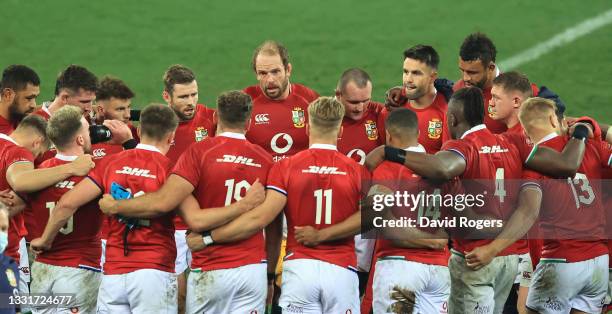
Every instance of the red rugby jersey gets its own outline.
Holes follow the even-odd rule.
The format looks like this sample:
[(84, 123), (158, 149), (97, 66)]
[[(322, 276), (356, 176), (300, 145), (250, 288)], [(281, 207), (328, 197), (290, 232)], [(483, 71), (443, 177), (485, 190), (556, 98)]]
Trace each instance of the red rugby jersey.
[[(78, 209), (56, 236), (52, 245), (52, 249), (37, 256), (36, 260), (45, 263), (58, 266), (75, 267), (81, 267), (99, 269), (101, 252), (99, 233), (103, 216), (97, 204), (97, 200), (93, 200)], [(29, 224), (28, 234), (33, 238), (40, 237), (44, 231), (51, 212), (61, 197), (79, 183), (84, 177), (73, 176), (59, 182), (55, 185), (30, 195), (29, 205), (34, 221)], [(50, 168), (68, 163), (75, 160), (78, 156), (65, 156), (58, 153), (54, 158), (47, 160), (41, 164), (38, 168)]]
[[(487, 193), (484, 196), (486, 206), (473, 208), (476, 213), (486, 214), (494, 218), (508, 220), (517, 206), (519, 190), (519, 181), (522, 177), (522, 162), (516, 148), (506, 138), (494, 135), (485, 125), (481, 124), (467, 131), (460, 140), (449, 141), (444, 144), (443, 149), (457, 153), (466, 160), (466, 167), (464, 172), (460, 177), (468, 193), (474, 195)], [(461, 253), (469, 252), (475, 248), (490, 243), (492, 239), (470, 239), (453, 237), (452, 240), (454, 249)], [(500, 256), (518, 253), (514, 247), (510, 246), (500, 253)]]
[(0, 133), (7, 134), (13, 133), (15, 125), (2, 116), (0, 116)]
[[(174, 165), (177, 162), (183, 152), (187, 150), (191, 144), (202, 141), (206, 138), (214, 136), (216, 131), (216, 117), (215, 119), (216, 110), (208, 108), (202, 104), (198, 104), (196, 107), (196, 112), (193, 118), (187, 121), (180, 121), (175, 133), (175, 137), (171, 147), (166, 155)], [(188, 229), (186, 225), (178, 215), (174, 219), (175, 228), (178, 230), (184, 230)]]
[(272, 155), (275, 161), (288, 157), (308, 148), (308, 138), (305, 131), (305, 126), (308, 120), (307, 110), (309, 103), (307, 99), (296, 93), (290, 93), (286, 99), (282, 100), (272, 100), (268, 98), (263, 94), (253, 100), (253, 109), (249, 129), (247, 130), (246, 137), (250, 142), (258, 145)]
[(294, 226), (311, 226), (317, 229), (322, 229), (334, 224), (341, 222), (359, 210), (359, 201), (369, 179), (369, 174), (365, 168), (346, 156), (337, 151), (334, 145), (314, 144), (309, 149), (277, 163), (273, 166), (268, 177), (267, 188), (274, 190), (287, 196), (287, 203), (285, 207), (288, 229), (286, 260), (307, 258), (320, 260), (343, 267), (350, 267), (355, 269), (356, 260), (353, 236), (332, 242), (322, 243), (315, 247), (307, 247), (300, 244), (295, 240)]
[[(299, 95), (305, 99), (309, 103), (315, 100), (319, 97), (319, 94), (313, 90), (301, 84), (295, 83), (290, 83), (290, 93), (294, 93)], [(259, 85), (254, 85), (244, 88), (243, 92), (249, 95), (253, 100), (259, 97), (264, 95)]]
[(338, 140), (338, 151), (350, 157), (360, 164), (364, 165), (366, 155), (375, 148), (385, 143), (385, 133), (379, 121), (381, 113), (384, 107), (381, 103), (371, 102), (366, 105), (364, 116), (357, 121), (344, 116), (342, 123), (343, 131), (341, 136)]
[[(446, 114), (448, 107), (445, 97), (442, 93), (437, 93), (431, 105), (421, 109), (413, 108), (408, 101), (404, 107), (413, 111), (417, 114), (418, 120), (419, 135), (418, 140), (420, 144), (424, 146), (428, 154), (434, 154), (440, 150), (444, 142), (448, 141), (451, 137), (447, 127), (446, 118)], [(385, 108), (382, 112), (382, 121), (384, 122), (390, 112)], [(384, 136), (384, 126), (383, 124), (382, 133)]]
[[(388, 161), (385, 161), (376, 168), (372, 174), (372, 184), (381, 184), (395, 191), (407, 191), (412, 194), (417, 194), (423, 191), (429, 195), (433, 194), (436, 188), (440, 188), (431, 185), (414, 173), (408, 168), (400, 164)], [(375, 248), (375, 257), (379, 258), (391, 256), (402, 256), (407, 260), (425, 264), (447, 266), (448, 262), (449, 253), (448, 249), (440, 250), (434, 250), (423, 248), (400, 248), (393, 245), (392, 241), (382, 238), (378, 238)], [(426, 215), (426, 212), (402, 210), (402, 217), (410, 218), (418, 220), (420, 215)], [(439, 219), (441, 214), (439, 210), (433, 212), (432, 216), (427, 215), (429, 219)], [(425, 152), (422, 148), (411, 147), (406, 151)], [(424, 229), (427, 232), (436, 230)]]
[[(129, 247), (128, 255), (124, 256), (124, 244), (123, 237), (126, 225), (115, 218), (110, 219), (108, 236), (106, 248), (106, 261), (104, 267), (105, 274), (122, 274), (142, 269), (156, 269), (168, 272), (174, 272), (174, 264), (176, 256), (176, 250), (173, 221), (174, 211), (162, 216), (145, 220), (150, 225), (135, 228), (129, 232), (127, 240)], [(125, 151), (111, 156), (104, 160), (105, 165), (95, 168), (88, 176), (106, 193), (110, 193), (111, 183), (115, 182), (128, 189), (135, 195), (153, 192), (159, 189), (167, 179), (172, 162), (156, 148), (149, 145), (140, 144), (134, 149)]]
[[(589, 141), (586, 146), (584, 157), (575, 177), (571, 179), (550, 178), (532, 170), (525, 170), (525, 176), (535, 180), (540, 180), (543, 190), (543, 196), (539, 224), (540, 234), (543, 238), (543, 245), (541, 253), (541, 260), (564, 260), (568, 262), (578, 262), (594, 258), (608, 253), (608, 245), (605, 227), (606, 223), (606, 213), (601, 185), (602, 169), (609, 168), (612, 161), (610, 150), (600, 141)], [(549, 147), (561, 152), (570, 139), (552, 133), (540, 141), (538, 145)]]
[[(235, 202), (243, 197), (252, 183), (258, 178), (265, 185), (267, 178), (268, 172), (272, 164), (272, 157), (260, 147), (247, 141), (243, 134), (231, 133), (226, 132), (191, 146), (181, 157), (171, 173), (181, 176), (192, 184), (195, 189), (193, 193), (198, 200), (200, 208), (223, 207)], [(212, 270), (238, 267), (250, 264), (259, 263), (266, 260), (265, 245), (263, 232), (259, 232), (246, 239), (235, 242), (210, 246), (200, 251), (192, 253), (192, 269)]]
[[(0, 190), (11, 189), (6, 177), (7, 171), (10, 166), (19, 162), (34, 162), (34, 158), (31, 152), (20, 146), (11, 138), (8, 135), (0, 133)], [(23, 215), (22, 213), (15, 215), (9, 219), (8, 240), (8, 245), (4, 253), (12, 258), (19, 263), (20, 257), (19, 250), (19, 242), (21, 238), (27, 235), (27, 231), (25, 227)]]

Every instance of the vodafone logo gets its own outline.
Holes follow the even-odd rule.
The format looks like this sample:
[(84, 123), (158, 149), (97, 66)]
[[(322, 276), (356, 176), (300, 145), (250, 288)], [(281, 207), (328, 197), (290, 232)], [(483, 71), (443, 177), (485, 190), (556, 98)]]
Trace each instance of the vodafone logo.
[(255, 124), (269, 124), (270, 121), (269, 114), (259, 114), (255, 115)]
[(101, 149), (94, 149), (92, 153), (93, 157), (98, 158), (100, 158), (106, 156), (106, 153), (104, 148), (99, 148)]
[[(293, 140), (291, 136), (289, 134), (283, 133), (277, 133), (272, 139), (270, 144), (273, 151), (278, 154), (283, 154), (288, 152), (291, 148), (293, 144)], [(286, 143), (283, 145), (279, 141), (280, 137)], [(280, 146), (278, 145), (281, 144)]]
[(359, 164), (364, 165), (366, 157), (366, 155), (364, 151), (360, 149), (353, 149), (346, 155), (349, 157), (358, 162)]

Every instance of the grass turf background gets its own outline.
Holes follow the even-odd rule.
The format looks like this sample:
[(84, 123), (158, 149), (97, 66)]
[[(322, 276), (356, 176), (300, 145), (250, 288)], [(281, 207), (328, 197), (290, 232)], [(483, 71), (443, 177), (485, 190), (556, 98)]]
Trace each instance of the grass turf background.
[[(342, 71), (350, 67), (362, 67), (371, 74), (374, 85), (374, 99), (381, 100), (386, 89), (401, 82), (402, 50), (417, 43), (432, 44), (441, 55), (440, 76), (455, 80), (459, 78), (457, 66), (458, 49), (464, 37), (472, 31), (486, 32), (494, 41), (498, 50), (498, 62), (551, 37), (569, 27), (612, 8), (610, 0), (592, 0), (585, 2), (570, 0), (548, 1), (432, 1), (392, 0), (370, 1), (333, 0), (207, 1), (117, 1), (37, 1), (3, 0), (0, 13), (0, 67), (15, 63), (27, 64), (37, 70), (42, 80), (42, 92), (39, 103), (52, 97), (55, 77), (60, 70), (72, 63), (85, 65), (98, 75), (111, 74), (125, 80), (137, 94), (133, 104), (138, 108), (150, 102), (161, 102), (162, 74), (170, 64), (181, 63), (193, 68), (197, 75), (200, 88), (200, 101), (212, 106), (220, 91), (243, 88), (256, 82), (250, 64), (252, 50), (265, 39), (279, 40), (288, 47), (294, 69), (292, 81), (306, 84), (325, 96), (331, 94)], [(612, 68), (612, 25), (609, 25), (517, 68), (537, 84), (549, 86), (563, 97), (571, 115), (587, 114), (607, 123), (612, 122), (611, 88)]]

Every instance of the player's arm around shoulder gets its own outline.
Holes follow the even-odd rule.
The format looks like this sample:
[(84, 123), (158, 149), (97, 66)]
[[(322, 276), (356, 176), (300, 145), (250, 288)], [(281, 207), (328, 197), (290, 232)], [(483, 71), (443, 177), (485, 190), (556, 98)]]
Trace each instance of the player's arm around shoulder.
[(226, 243), (241, 240), (249, 237), (256, 232), (260, 231), (277, 217), (287, 203), (287, 195), (274, 189), (267, 189), (265, 199), (262, 204), (243, 214), (229, 223), (213, 230), (211, 234), (214, 241)]
[(53, 242), (58, 232), (68, 221), (80, 207), (93, 200), (101, 194), (102, 190), (91, 180), (86, 178), (80, 182), (72, 189), (62, 196), (51, 212), (43, 233), (40, 238), (32, 239), (31, 246), (34, 251), (38, 253), (50, 249)]
[(189, 195), (181, 204), (179, 208), (179, 213), (191, 230), (197, 232), (214, 229), (227, 223), (239, 216), (261, 204), (265, 198), (265, 192), (262, 184), (257, 179), (248, 190), (246, 195), (238, 201), (224, 207), (219, 207), (200, 209), (199, 204), (193, 195)]
[(189, 181), (175, 174), (171, 174), (161, 188), (154, 192), (150, 193), (134, 198), (127, 200), (115, 200), (110, 194), (105, 194), (99, 203), (100, 208), (106, 215), (120, 215), (138, 218), (153, 218), (163, 215), (176, 209), (187, 196), (193, 191), (194, 187)]

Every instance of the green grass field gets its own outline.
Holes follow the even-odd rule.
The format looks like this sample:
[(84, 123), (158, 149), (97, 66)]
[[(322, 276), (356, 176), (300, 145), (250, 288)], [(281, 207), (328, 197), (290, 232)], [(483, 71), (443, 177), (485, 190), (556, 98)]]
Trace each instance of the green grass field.
[[(487, 33), (498, 46), (498, 61), (502, 61), (578, 23), (612, 8), (610, 0), (512, 1), (417, 1), (409, 0), (355, 1), (348, 0), (330, 1), (319, 0), (305, 1), (172, 1), (30, 1), (4, 0), (0, 14), (0, 67), (15, 63), (28, 64), (38, 71), (43, 81), (41, 102), (52, 97), (55, 77), (60, 70), (72, 63), (85, 65), (98, 75), (111, 74), (124, 79), (136, 92), (135, 106), (161, 100), (161, 74), (170, 64), (181, 63), (193, 68), (198, 76), (201, 101), (211, 105), (221, 91), (241, 88), (256, 82), (249, 63), (253, 49), (265, 39), (279, 40), (288, 47), (294, 68), (293, 81), (304, 83), (324, 95), (332, 93), (340, 73), (348, 67), (362, 67), (370, 73), (374, 82), (374, 99), (381, 100), (386, 89), (401, 82), (402, 51), (411, 45), (422, 43), (433, 45), (442, 57), (440, 76), (455, 80), (459, 78), (457, 67), (458, 50), (463, 38), (470, 32), (479, 31)], [(602, 121), (612, 122), (610, 83), (612, 76), (612, 23), (519, 67), (533, 81), (556, 90), (566, 102), (570, 115), (589, 114)]]

